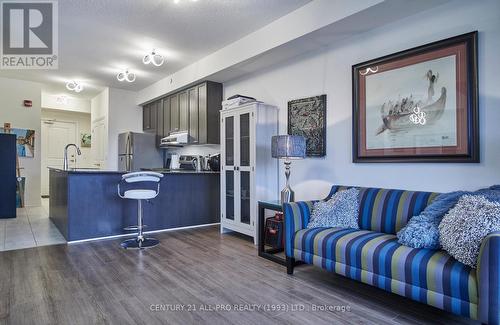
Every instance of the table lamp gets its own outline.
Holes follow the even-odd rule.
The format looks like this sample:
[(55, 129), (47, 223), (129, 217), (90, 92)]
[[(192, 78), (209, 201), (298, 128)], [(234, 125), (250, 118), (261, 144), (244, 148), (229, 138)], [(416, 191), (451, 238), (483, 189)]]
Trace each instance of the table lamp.
[(272, 137), (272, 158), (284, 159), (285, 169), (286, 184), (281, 193), (281, 203), (290, 202), (294, 201), (294, 193), (289, 184), (290, 170), (291, 160), (296, 159), (303, 159), (306, 155), (306, 140), (303, 136), (291, 135), (278, 135)]

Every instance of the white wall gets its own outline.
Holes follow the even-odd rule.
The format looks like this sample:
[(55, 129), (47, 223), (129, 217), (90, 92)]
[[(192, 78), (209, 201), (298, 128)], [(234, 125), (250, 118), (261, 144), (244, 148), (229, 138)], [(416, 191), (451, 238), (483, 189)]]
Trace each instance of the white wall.
[[(91, 114), (92, 126), (98, 121), (104, 120), (106, 131), (104, 135), (104, 146), (105, 150), (104, 159), (102, 163), (101, 168), (112, 170), (118, 169), (118, 134), (129, 131), (138, 132), (142, 132), (142, 109), (135, 104), (137, 99), (137, 93), (135, 92), (112, 88), (107, 88), (91, 100)], [(93, 149), (92, 153), (95, 158), (96, 153)], [(93, 139), (93, 143), (98, 141), (98, 139)]]
[[(3, 127), (4, 122), (10, 122), (12, 128), (22, 128), (35, 130), (35, 152), (33, 158), (20, 158), (20, 166), (24, 168), (21, 172), (21, 175), (26, 177), (25, 201), (25, 205), (30, 206), (39, 206), (41, 202), (40, 197), (40, 167), (41, 161), (40, 146), (41, 142), (40, 133), (41, 126), (40, 122), (41, 110), (41, 84), (38, 83), (4, 78), (0, 78), (0, 126)], [(23, 106), (23, 99), (32, 100), (32, 107), (28, 108)]]
[(68, 111), (87, 113), (91, 113), (91, 108), (89, 99), (75, 97), (64, 94), (57, 95), (42, 91), (41, 96), (41, 106), (44, 108), (61, 110)]
[[(500, 67), (498, 63), (500, 44), (500, 0), (471, 1), (459, 0), (393, 23), (294, 59), (225, 83), (225, 97), (238, 93), (252, 96), (280, 108), (280, 134), (286, 134), (287, 101), (313, 95), (327, 94), (327, 156), (323, 159), (309, 159), (293, 162), (291, 181), (298, 199), (320, 198), (326, 195), (332, 183), (340, 184), (439, 191), (449, 191), (457, 189), (474, 189), (500, 182), (500, 126)], [(353, 164), (351, 154), (352, 142), (351, 65), (409, 48), (475, 30), (479, 30), (479, 99), (481, 164)], [(280, 172), (280, 184), (284, 183), (283, 168)]]
[(109, 99), (109, 88), (105, 88), (103, 91), (93, 98), (91, 100), (91, 129), (92, 131), (97, 123), (103, 121), (105, 129), (102, 135), (103, 139), (98, 139), (96, 134), (92, 132), (92, 142), (91, 153), (94, 166), (98, 163), (101, 168), (106, 168), (107, 152), (108, 151), (104, 150), (103, 157), (99, 157), (99, 143), (102, 143), (103, 148), (107, 148), (108, 139), (107, 135), (108, 125)]
[(116, 170), (118, 167), (118, 134), (129, 131), (136, 132), (142, 132), (142, 109), (135, 104), (137, 93), (135, 92), (113, 88), (109, 88), (109, 101), (108, 124), (108, 144), (106, 168)]
[(60, 121), (71, 122), (75, 122), (77, 126), (77, 140), (76, 144), (80, 147), (82, 155), (77, 157), (77, 167), (82, 168), (87, 168), (92, 167), (92, 163), (91, 148), (87, 147), (81, 147), (81, 134), (84, 133), (90, 134), (91, 130), (91, 117), (89, 113), (81, 113), (70, 111), (66, 111), (59, 109), (47, 109), (44, 107), (42, 108), (41, 117), (43, 119), (48, 119)]

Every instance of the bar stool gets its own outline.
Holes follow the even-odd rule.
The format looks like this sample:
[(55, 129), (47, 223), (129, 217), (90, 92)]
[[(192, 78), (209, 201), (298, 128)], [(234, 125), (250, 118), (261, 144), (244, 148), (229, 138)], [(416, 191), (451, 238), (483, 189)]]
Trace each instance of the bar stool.
[[(140, 249), (152, 247), (159, 244), (159, 240), (151, 237), (147, 238), (143, 236), (143, 230), (146, 226), (143, 223), (143, 217), (142, 204), (143, 200), (149, 200), (154, 198), (159, 194), (160, 188), (160, 180), (164, 175), (159, 173), (146, 171), (139, 172), (135, 172), (124, 174), (120, 182), (117, 187), (118, 191), (118, 194), (121, 198), (137, 200), (138, 204), (138, 222), (137, 226), (132, 226), (124, 228), (124, 230), (137, 230), (138, 234), (136, 238), (129, 239), (122, 242), (121, 245), (125, 249), (129, 248)], [(136, 183), (141, 182), (142, 184), (153, 183), (157, 183), (156, 190), (145, 188), (137, 188), (125, 190), (122, 195), (121, 186), (122, 182), (131, 183)]]

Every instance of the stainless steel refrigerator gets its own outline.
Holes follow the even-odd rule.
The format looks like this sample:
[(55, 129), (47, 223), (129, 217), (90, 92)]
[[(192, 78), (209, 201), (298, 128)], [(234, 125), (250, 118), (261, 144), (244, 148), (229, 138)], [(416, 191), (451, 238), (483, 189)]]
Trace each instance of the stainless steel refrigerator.
[(156, 138), (155, 134), (128, 132), (126, 133), (119, 134), (118, 143), (118, 169), (121, 171), (138, 171), (142, 168), (156, 168), (163, 167), (163, 152), (156, 148)]

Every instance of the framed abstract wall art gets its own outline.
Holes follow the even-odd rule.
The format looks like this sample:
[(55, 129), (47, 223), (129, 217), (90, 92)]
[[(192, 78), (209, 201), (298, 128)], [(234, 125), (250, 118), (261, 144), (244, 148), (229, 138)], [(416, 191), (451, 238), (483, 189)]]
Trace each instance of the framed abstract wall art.
[(353, 79), (353, 162), (479, 162), (478, 96), (477, 85), (477, 32), (472, 32), (358, 64), (352, 67)]
[(11, 128), (7, 130), (4, 128), (0, 128), (0, 133), (8, 133), (16, 135), (16, 141), (17, 153), (18, 157), (27, 157), (32, 158), (34, 157), (35, 143), (35, 131), (29, 129)]
[(312, 97), (289, 101), (288, 104), (288, 135), (300, 135), (306, 137), (306, 155), (309, 157), (322, 157), (326, 155), (326, 95), (323, 95)]

